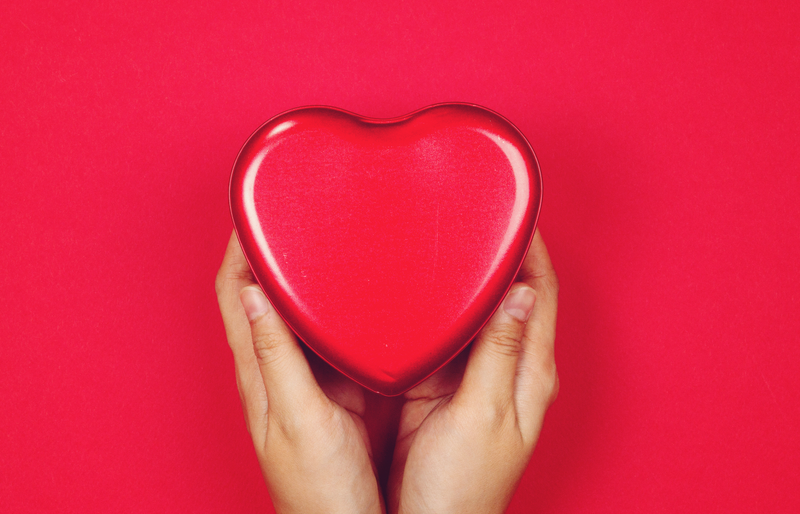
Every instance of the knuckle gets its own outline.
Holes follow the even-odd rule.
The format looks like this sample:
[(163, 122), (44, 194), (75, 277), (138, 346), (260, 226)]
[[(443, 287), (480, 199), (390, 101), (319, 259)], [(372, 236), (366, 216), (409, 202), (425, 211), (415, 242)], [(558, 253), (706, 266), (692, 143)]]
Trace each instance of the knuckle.
[(215, 279), (215, 290), (217, 297), (220, 297), (225, 289), (224, 285), (224, 274), (221, 268), (217, 273)]
[(560, 289), (560, 282), (558, 277), (555, 271), (551, 266), (544, 278), (544, 282), (545, 286), (553, 295), (553, 296), (557, 297)]
[(242, 286), (242, 281), (253, 282), (253, 277), (250, 271), (229, 270), (224, 266), (219, 269), (219, 270), (215, 278), (215, 290), (218, 297), (221, 296), (229, 290), (238, 293)]
[(253, 339), (254, 350), (257, 360), (261, 364), (273, 365), (282, 358), (281, 343), (282, 343), (280, 335), (270, 331), (256, 332), (254, 330)]
[(502, 356), (513, 357), (517, 357), (521, 350), (521, 344), (517, 331), (510, 327), (502, 327), (485, 334), (485, 342), (492, 351)]
[(557, 397), (559, 388), (559, 381), (555, 363), (556, 362), (552, 361), (539, 367), (539, 371), (536, 376), (537, 376), (541, 395), (546, 401), (549, 406)]
[(516, 415), (511, 401), (501, 400), (492, 402), (491, 404), (480, 409), (478, 415), (482, 426), (489, 430), (490, 433), (499, 433), (504, 431), (509, 427), (515, 425)]
[(560, 290), (560, 281), (558, 277), (555, 273), (554, 270), (553, 272), (550, 276), (549, 285), (551, 288), (555, 296), (557, 296)]
[(554, 378), (554, 382), (550, 392), (549, 399), (549, 403), (552, 404), (557, 398), (559, 393), (560, 387), (560, 380), (558, 374), (556, 373)]
[(556, 364), (552, 348), (543, 348), (539, 347), (534, 349), (525, 348), (526, 355), (524, 367), (526, 369), (520, 371), (530, 376), (534, 377), (535, 384), (538, 390), (538, 395), (546, 400), (549, 404), (553, 402), (558, 394), (559, 386), (559, 381)]
[(537, 271), (530, 271), (522, 275), (523, 281), (527, 282), (538, 291), (542, 290), (548, 292), (557, 298), (560, 287), (560, 281), (552, 265), (549, 265), (546, 269)]

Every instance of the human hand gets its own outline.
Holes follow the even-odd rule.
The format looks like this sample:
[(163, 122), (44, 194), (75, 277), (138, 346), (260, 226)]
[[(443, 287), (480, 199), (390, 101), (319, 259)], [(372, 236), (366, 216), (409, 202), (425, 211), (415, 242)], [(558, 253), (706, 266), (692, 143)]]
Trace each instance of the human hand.
[(313, 371), (293, 334), (269, 303), (256, 283), (234, 233), (231, 238), (216, 280), (216, 290), (229, 344), (233, 352), (237, 383), (248, 429), (252, 437), (262, 471), (267, 482), (276, 511), (283, 513), (345, 512), (350, 513), (385, 512), (364, 422), (365, 401), (362, 388), (344, 376), (325, 367)]
[(406, 393), (388, 486), (389, 511), (401, 513), (485, 513), (504, 512), (525, 469), (539, 435), (545, 412), (557, 395), (558, 381), (553, 353), (556, 321), (558, 282), (538, 229), (517, 279), (522, 282), (513, 285), (500, 307), (475, 340), (468, 357), (460, 356), (430, 378)]

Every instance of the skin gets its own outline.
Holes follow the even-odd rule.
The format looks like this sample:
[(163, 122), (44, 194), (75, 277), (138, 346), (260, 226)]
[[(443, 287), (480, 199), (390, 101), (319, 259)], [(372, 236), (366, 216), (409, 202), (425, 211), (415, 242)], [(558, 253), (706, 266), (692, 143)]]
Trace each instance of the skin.
[(558, 380), (553, 354), (557, 308), (558, 282), (543, 241), (537, 229), (527, 257), (504, 302), (474, 341), (471, 348), (431, 377), (406, 393), (386, 496), (381, 492), (364, 421), (365, 406), (364, 389), (306, 354), (258, 286), (233, 234), (216, 280), (217, 295), (229, 343), (234, 357), (237, 381), (246, 421), (277, 513), (393, 512), (404, 513), (502, 513), (509, 503), (537, 441), (546, 410), (558, 394)]

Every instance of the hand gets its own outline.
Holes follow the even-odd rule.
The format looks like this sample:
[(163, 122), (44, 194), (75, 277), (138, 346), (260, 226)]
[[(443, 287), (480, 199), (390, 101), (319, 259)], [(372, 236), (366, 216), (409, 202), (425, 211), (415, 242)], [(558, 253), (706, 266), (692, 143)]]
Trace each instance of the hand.
[(365, 402), (362, 388), (342, 375), (322, 367), (315, 376), (297, 341), (256, 283), (236, 238), (232, 235), (216, 281), (216, 290), (229, 344), (233, 352), (237, 382), (247, 424), (276, 510), (281, 513), (297, 512), (352, 513), (385, 512), (363, 418)]
[(424, 382), (406, 393), (389, 481), (388, 492), (390, 511), (405, 513), (491, 513), (505, 510), (525, 469), (537, 440), (546, 410), (557, 395), (558, 381), (553, 354), (556, 319), (558, 283), (542, 238), (537, 229), (530, 250), (517, 278), (522, 282), (513, 285), (503, 303), (477, 337), (468, 356), (456, 359)]

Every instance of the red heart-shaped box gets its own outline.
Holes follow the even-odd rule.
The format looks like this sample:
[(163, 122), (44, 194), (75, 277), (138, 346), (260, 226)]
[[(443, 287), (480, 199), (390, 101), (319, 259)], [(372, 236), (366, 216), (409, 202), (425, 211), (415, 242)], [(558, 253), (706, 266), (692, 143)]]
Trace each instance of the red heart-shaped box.
[(275, 308), (300, 339), (335, 368), (367, 388), (385, 395), (400, 395), (436, 371), (462, 350), (486, 323), (513, 282), (533, 237), (541, 203), (541, 174), (535, 155), (523, 135), (506, 118), (479, 106), (464, 104), (440, 104), (394, 119), (370, 119), (330, 107), (307, 107), (284, 112), (264, 124), (246, 141), (234, 165), (230, 187), (230, 203), (236, 232), (251, 269)]

